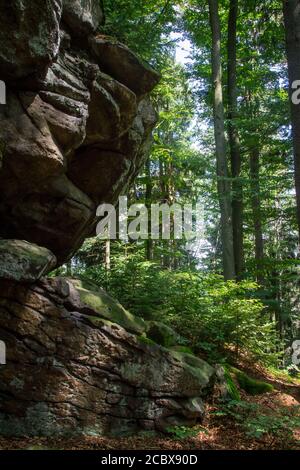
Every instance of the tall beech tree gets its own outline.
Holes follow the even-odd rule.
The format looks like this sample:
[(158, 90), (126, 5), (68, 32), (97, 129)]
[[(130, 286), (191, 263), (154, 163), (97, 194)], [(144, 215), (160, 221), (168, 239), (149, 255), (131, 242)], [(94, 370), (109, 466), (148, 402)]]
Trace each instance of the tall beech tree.
[(295, 82), (300, 80), (300, 0), (284, 0), (283, 5), (286, 39), (286, 46), (288, 63), (290, 100), (291, 104), (291, 111), (292, 131), (294, 155), (295, 179), (296, 192), (297, 210), (297, 217), (300, 239), (300, 104), (296, 104), (292, 101), (293, 85)]
[(241, 180), (241, 158), (239, 134), (236, 122), (237, 116), (237, 98), (238, 94), (237, 89), (237, 21), (239, 5), (238, 0), (230, 0), (228, 27), (228, 44), (227, 42), (228, 63), (228, 133), (230, 149), (231, 170), (232, 178), (232, 212), (233, 242), (236, 274), (239, 279), (244, 271), (243, 223), (243, 190)]
[(221, 45), (221, 31), (218, 4), (218, 0), (209, 0), (209, 5), (210, 21), (212, 36), (212, 79), (214, 90), (213, 104), (214, 112), (214, 129), (216, 149), (218, 187), (219, 200), (221, 215), (221, 227), (222, 249), (224, 277), (228, 280), (235, 278), (235, 268), (233, 238), (232, 216), (231, 197), (231, 187), (229, 179), (227, 164), (225, 130), (225, 121), (222, 82)]
[(261, 202), (260, 189), (260, 160), (259, 147), (255, 146), (250, 149), (250, 172), (251, 194), (251, 200), (253, 220), (254, 231), (255, 247), (255, 256), (257, 276), (257, 279), (261, 284), (263, 280), (261, 275), (262, 265), (264, 254), (263, 236), (262, 227)]

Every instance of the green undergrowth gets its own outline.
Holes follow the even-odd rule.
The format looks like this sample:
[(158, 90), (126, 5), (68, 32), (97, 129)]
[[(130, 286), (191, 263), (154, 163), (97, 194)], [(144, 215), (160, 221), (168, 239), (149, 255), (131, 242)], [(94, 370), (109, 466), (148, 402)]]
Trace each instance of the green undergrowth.
[(271, 384), (252, 378), (242, 371), (231, 366), (230, 370), (236, 379), (240, 388), (248, 394), (253, 396), (271, 392), (275, 389)]
[(294, 377), (293, 377), (285, 370), (280, 370), (273, 367), (268, 367), (268, 372), (276, 379), (281, 380), (285, 382), (287, 382), (296, 386), (300, 386), (300, 378)]
[(157, 343), (153, 340), (149, 338), (145, 335), (141, 335), (136, 337), (137, 339), (140, 343), (152, 346), (155, 345), (157, 346)]
[(233, 400), (223, 404), (217, 411), (211, 414), (217, 417), (230, 417), (244, 430), (246, 437), (256, 439), (269, 438), (273, 443), (275, 439), (279, 442), (282, 449), (290, 449), (297, 444), (294, 433), (300, 427), (300, 419), (299, 415), (300, 407), (280, 407), (272, 412), (267, 413), (264, 405), (258, 403), (254, 403), (243, 401), (237, 401)]
[(240, 394), (238, 388), (233, 379), (230, 373), (230, 371), (229, 367), (225, 366), (224, 367), (224, 376), (226, 381), (227, 389), (229, 397), (233, 400), (238, 401), (241, 399)]

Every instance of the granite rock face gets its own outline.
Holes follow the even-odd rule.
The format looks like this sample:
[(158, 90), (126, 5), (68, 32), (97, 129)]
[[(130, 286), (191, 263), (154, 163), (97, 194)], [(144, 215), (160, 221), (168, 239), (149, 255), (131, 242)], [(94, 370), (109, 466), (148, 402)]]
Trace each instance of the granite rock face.
[(151, 144), (151, 133), (156, 121), (156, 114), (147, 95), (159, 81), (159, 75), (130, 51), (127, 47), (108, 37), (97, 35), (96, 31), (104, 18), (100, 0), (51, 0), (47, 1), (35, 0), (24, 2), (13, 0), (9, 2), (0, 1), (1, 28), (0, 35), (0, 80), (5, 82), (7, 89), (7, 104), (0, 107), (0, 238), (25, 240), (51, 250), (61, 264), (71, 257), (80, 246), (85, 238), (94, 234), (96, 225), (96, 208), (101, 203), (115, 203), (121, 191), (125, 190), (139, 171)]
[[(214, 369), (200, 359), (190, 355), (175, 353), (155, 344), (147, 345), (141, 336), (132, 334), (115, 322), (107, 320), (109, 309), (113, 310), (111, 320), (122, 320), (126, 312), (102, 291), (93, 292), (90, 299), (85, 285), (85, 295), (80, 281), (56, 278), (39, 282), (29, 287), (13, 281), (0, 281), (0, 338), (5, 341), (7, 350), (7, 366), (0, 366), (0, 433), (7, 436), (100, 435), (122, 435), (143, 430), (162, 430), (175, 425), (192, 425), (201, 420), (204, 412), (203, 399), (210, 393), (214, 379)], [(143, 326), (137, 323), (139, 329)]]

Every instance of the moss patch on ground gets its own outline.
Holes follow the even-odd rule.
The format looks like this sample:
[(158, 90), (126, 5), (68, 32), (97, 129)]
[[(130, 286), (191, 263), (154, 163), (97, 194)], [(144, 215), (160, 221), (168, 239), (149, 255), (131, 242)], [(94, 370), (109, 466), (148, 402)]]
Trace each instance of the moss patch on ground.
[(245, 373), (235, 368), (231, 367), (230, 370), (234, 375), (240, 387), (248, 394), (254, 396), (274, 391), (274, 387), (269, 383), (254, 379), (250, 377)]

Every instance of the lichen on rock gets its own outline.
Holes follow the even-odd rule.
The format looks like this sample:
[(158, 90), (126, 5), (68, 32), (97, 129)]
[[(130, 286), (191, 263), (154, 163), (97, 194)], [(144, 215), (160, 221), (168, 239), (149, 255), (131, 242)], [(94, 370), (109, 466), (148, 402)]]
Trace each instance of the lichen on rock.
[(104, 19), (101, 2), (94, 0), (35, 0), (24, 2), (12, 0), (0, 3), (2, 26), (0, 33), (0, 79), (7, 85), (7, 103), (0, 107), (0, 337), (7, 347), (7, 364), (0, 367), (0, 434), (7, 436), (101, 435), (106, 434), (119, 435), (144, 430), (163, 430), (172, 425), (192, 425), (203, 418), (204, 401), (213, 384), (215, 373), (212, 367), (192, 355), (164, 347), (177, 345), (177, 335), (168, 329), (167, 340), (151, 341), (150, 325), (130, 313), (101, 289), (86, 281), (60, 278), (39, 278), (70, 259), (86, 238), (94, 235), (97, 224), (96, 208), (102, 202), (115, 204), (120, 194), (128, 188), (142, 166), (150, 150), (153, 130), (158, 117), (148, 95), (160, 79), (159, 75), (124, 45), (111, 38), (97, 34), (97, 29)]
[[(211, 390), (214, 380), (214, 369), (202, 360), (185, 354), (175, 353), (157, 345), (142, 343), (138, 336), (130, 333), (120, 325), (102, 320), (96, 311), (91, 316), (91, 306), (86, 312), (83, 308), (74, 309), (74, 291), (76, 284), (70, 289), (70, 281), (62, 278), (52, 278), (27, 286), (11, 281), (0, 281), (0, 336), (6, 342), (8, 354), (6, 366), (0, 369), (0, 434), (8, 436), (40, 436), (94, 434), (124, 435), (145, 429), (162, 430), (174, 425), (192, 425), (204, 417), (204, 400)], [(115, 309), (120, 308), (116, 301)]]
[(45, 248), (20, 240), (6, 240), (0, 239), (0, 279), (9, 279), (24, 282), (34, 282), (38, 280), (46, 273), (52, 270), (56, 265), (56, 258), (50, 251)]

